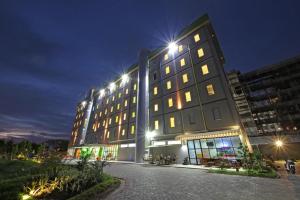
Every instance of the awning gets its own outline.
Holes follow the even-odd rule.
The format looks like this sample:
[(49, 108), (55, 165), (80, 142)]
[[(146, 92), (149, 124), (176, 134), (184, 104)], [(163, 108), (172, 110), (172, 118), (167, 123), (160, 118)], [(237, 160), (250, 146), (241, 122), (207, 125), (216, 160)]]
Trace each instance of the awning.
[(231, 130), (214, 131), (213, 132), (199, 133), (194, 134), (188, 133), (176, 136), (175, 140), (189, 140), (200, 139), (213, 138), (226, 137), (235, 136), (239, 136), (241, 134), (241, 130), (239, 129), (229, 129)]

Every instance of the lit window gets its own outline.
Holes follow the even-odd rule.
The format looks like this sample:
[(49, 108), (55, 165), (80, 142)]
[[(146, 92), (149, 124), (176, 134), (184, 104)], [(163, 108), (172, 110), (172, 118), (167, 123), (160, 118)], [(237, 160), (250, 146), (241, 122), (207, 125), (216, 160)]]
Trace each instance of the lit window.
[(135, 112), (132, 112), (132, 115), (131, 115), (133, 119), (136, 115)]
[(124, 136), (125, 134), (125, 129), (122, 129), (121, 135)]
[(185, 96), (186, 102), (190, 102), (191, 100), (191, 94), (188, 90), (188, 92), (185, 92)]
[(185, 66), (186, 62), (185, 64), (185, 59), (183, 57), (180, 61), (180, 66), (182, 66), (180, 67)]
[(129, 91), (128, 88), (126, 88), (125, 93), (126, 94), (128, 94)]
[(108, 131), (107, 133), (107, 137), (108, 139), (110, 135), (110, 131)]
[(197, 35), (194, 35), (194, 41), (196, 42), (200, 41), (200, 38), (199, 34), (195, 34)]
[(118, 123), (119, 119), (118, 115), (117, 117), (116, 115), (115, 122), (116, 123)]
[(183, 51), (183, 47), (184, 46), (180, 45), (178, 47), (178, 52), (182, 52)]
[(117, 106), (117, 110), (121, 109), (120, 108), (120, 103), (118, 103)]
[(210, 84), (206, 86), (207, 91), (208, 95), (214, 95), (215, 93), (214, 89), (212, 84)]
[(94, 118), (97, 119), (97, 114), (95, 114)]
[(102, 126), (103, 124), (103, 128), (105, 125), (105, 121), (104, 119)]
[(183, 83), (187, 83), (188, 81), (188, 74), (184, 74), (182, 75)]
[(105, 109), (105, 116), (107, 113), (107, 109)]
[(118, 98), (121, 98), (122, 94), (120, 92), (118, 95)]
[(158, 91), (158, 89), (159, 88), (155, 87), (153, 89), (153, 94), (156, 95), (157, 95)]
[(206, 63), (205, 66), (204, 64), (201, 68), (202, 70), (202, 74), (205, 75), (209, 73), (208, 67)]
[(167, 89), (171, 89), (171, 81), (167, 81)]
[(137, 84), (135, 82), (134, 86), (134, 90), (138, 89), (137, 88)]
[(125, 100), (124, 105), (126, 107), (128, 102), (129, 101)]
[(164, 60), (168, 60), (169, 57), (168, 54), (165, 54), (164, 56)]
[(100, 126), (100, 122), (98, 122), (97, 127), (98, 129)]
[(154, 107), (154, 111), (158, 111), (158, 104), (155, 104)]
[(106, 104), (110, 103), (109, 102), (109, 97), (106, 101)]
[(159, 129), (159, 122), (160, 121), (156, 120), (154, 122), (154, 129), (157, 130)]
[(174, 117), (170, 117), (170, 127), (173, 128), (175, 127), (175, 118)]
[(136, 96), (134, 96), (132, 102), (135, 103), (136, 103)]
[(110, 125), (112, 121), (110, 117), (109, 120), (109, 125)]
[(165, 69), (165, 73), (168, 74), (170, 73), (170, 67), (168, 65)]
[(125, 112), (123, 115), (123, 120), (127, 120), (126, 119), (127, 116)]
[(131, 127), (131, 134), (134, 134), (135, 130), (135, 126), (133, 124)]
[(113, 102), (115, 100), (115, 96), (113, 96), (112, 99)]
[(110, 112), (113, 112), (114, 107), (112, 106), (110, 110)]
[(99, 115), (100, 118), (102, 116), (102, 112), (100, 112)]
[(96, 108), (98, 109), (99, 107), (99, 103)]
[(174, 99), (170, 98), (168, 100), (168, 106), (171, 107), (173, 106), (173, 100)]
[(198, 57), (200, 58), (204, 56), (204, 53), (203, 48), (199, 48), (201, 49), (198, 49), (197, 53), (198, 51)]

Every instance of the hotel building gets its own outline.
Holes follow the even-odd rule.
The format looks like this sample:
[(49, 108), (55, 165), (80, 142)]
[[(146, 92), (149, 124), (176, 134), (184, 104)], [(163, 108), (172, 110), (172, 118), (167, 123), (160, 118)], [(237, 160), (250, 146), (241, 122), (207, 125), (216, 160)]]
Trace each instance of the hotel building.
[(191, 164), (201, 164), (205, 160), (223, 157), (230, 159), (236, 159), (239, 155), (238, 148), (241, 144), (247, 144), (251, 150), (248, 138), (240, 121), (223, 66), (224, 58), (215, 33), (207, 15), (204, 15), (180, 32), (176, 39), (164, 47), (151, 51), (144, 49), (140, 51), (138, 62), (130, 67), (127, 72), (108, 84), (104, 84), (100, 87), (91, 89), (87, 97), (78, 104), (74, 125), (68, 151), (70, 155), (78, 158), (82, 155), (90, 154), (91, 159), (120, 160), (143, 162), (146, 157), (154, 159), (160, 156), (172, 155), (176, 157), (176, 162), (181, 164), (186, 156)]

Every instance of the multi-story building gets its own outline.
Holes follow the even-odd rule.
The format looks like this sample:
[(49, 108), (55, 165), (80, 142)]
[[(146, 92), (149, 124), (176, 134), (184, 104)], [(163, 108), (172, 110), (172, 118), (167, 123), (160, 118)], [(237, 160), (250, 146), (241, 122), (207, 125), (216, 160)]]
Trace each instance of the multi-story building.
[[(299, 132), (300, 124), (300, 56), (299, 56), (271, 65), (267, 66), (245, 73), (241, 73), (237, 71), (233, 71), (228, 74), (233, 94), (241, 119), (246, 131), (250, 138), (252, 145), (259, 146), (262, 151), (266, 154), (276, 154), (281, 153), (278, 157), (285, 159), (289, 156), (295, 158), (299, 158), (296, 152), (299, 152), (300, 146), (300, 136)], [(285, 148), (284, 152), (279, 152), (275, 149), (270, 147), (279, 139), (287, 144), (288, 142), (290, 148)]]
[(154, 158), (163, 155), (175, 155), (179, 164), (187, 156), (191, 164), (201, 164), (204, 160), (222, 157), (235, 159), (238, 155), (238, 148), (241, 143), (249, 145), (248, 139), (240, 123), (239, 117), (231, 94), (223, 66), (224, 58), (214, 31), (207, 15), (204, 15), (187, 27), (172, 41), (166, 46), (151, 52), (147, 50), (142, 50), (137, 63), (128, 69), (127, 73), (122, 75), (111, 83), (99, 88), (94, 88), (88, 97), (78, 107), (78, 115), (84, 111), (83, 118), (85, 116), (83, 127), (77, 126), (78, 121), (76, 120), (69, 149), (69, 153), (78, 157), (82, 154), (91, 154), (93, 158), (102, 159), (128, 160), (142, 162), (145, 155), (150, 155)]

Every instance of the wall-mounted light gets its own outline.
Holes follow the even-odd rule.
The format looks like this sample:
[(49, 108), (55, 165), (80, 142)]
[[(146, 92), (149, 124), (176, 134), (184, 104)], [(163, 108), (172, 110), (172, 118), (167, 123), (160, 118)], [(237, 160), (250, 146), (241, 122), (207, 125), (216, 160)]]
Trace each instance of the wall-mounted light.
[(127, 74), (123, 74), (121, 77), (121, 85), (125, 85), (129, 80), (129, 75)]
[(152, 137), (156, 136), (156, 132), (154, 131), (146, 131), (146, 137), (149, 139), (154, 138)]
[(283, 146), (283, 142), (280, 140), (276, 140), (275, 143), (275, 145), (279, 148)]
[(103, 97), (105, 94), (105, 89), (101, 89), (100, 92), (100, 97)]
[(168, 52), (169, 54), (173, 54), (177, 51), (178, 47), (178, 45), (174, 42), (170, 42), (168, 45), (168, 50), (169, 48)]
[(109, 84), (109, 88), (110, 92), (114, 91), (116, 87), (116, 84), (113, 82)]

